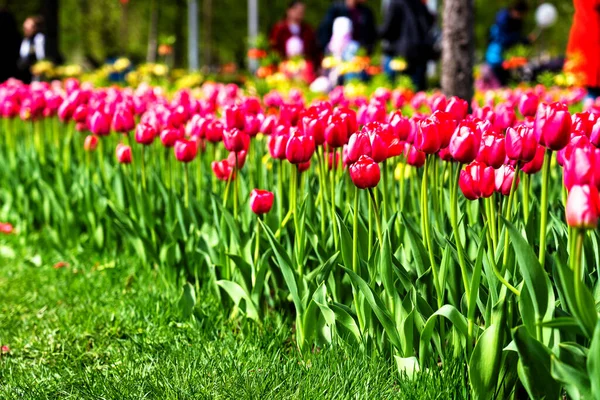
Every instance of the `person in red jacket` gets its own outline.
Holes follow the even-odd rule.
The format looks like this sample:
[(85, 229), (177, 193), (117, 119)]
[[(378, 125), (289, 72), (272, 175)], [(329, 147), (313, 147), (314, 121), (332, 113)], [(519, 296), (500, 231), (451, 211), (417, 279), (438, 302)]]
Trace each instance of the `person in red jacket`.
[(316, 70), (320, 63), (320, 55), (316, 45), (316, 37), (314, 31), (311, 26), (304, 22), (304, 17), (305, 5), (303, 1), (293, 0), (289, 5), (286, 11), (285, 19), (275, 24), (270, 35), (270, 43), (272, 48), (284, 59), (292, 58), (297, 56), (301, 56), (308, 62), (312, 64), (312, 68)]
[(583, 80), (583, 84), (587, 87), (589, 97), (600, 97), (600, 0), (574, 0), (575, 12), (567, 50), (567, 61), (565, 65), (565, 70), (579, 75)]

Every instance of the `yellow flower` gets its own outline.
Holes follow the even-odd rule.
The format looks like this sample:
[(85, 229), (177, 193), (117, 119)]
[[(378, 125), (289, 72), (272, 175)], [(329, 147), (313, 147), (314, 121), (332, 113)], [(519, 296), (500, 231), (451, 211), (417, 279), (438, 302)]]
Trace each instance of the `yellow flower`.
[(124, 57), (118, 59), (114, 62), (113, 67), (116, 72), (122, 72), (129, 68), (131, 64), (130, 60)]

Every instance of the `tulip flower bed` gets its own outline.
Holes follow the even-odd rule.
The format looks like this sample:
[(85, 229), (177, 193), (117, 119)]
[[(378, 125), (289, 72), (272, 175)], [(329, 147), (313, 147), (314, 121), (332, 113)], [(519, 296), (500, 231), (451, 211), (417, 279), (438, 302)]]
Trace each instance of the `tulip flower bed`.
[(403, 375), (414, 380), (427, 369), (446, 368), (449, 359), (466, 359), (469, 391), (478, 398), (507, 398), (524, 392), (535, 398), (559, 398), (564, 390), (572, 398), (600, 397), (599, 238), (596, 228), (599, 212), (600, 114), (592, 104), (586, 112), (577, 112), (584, 93), (537, 88), (499, 91), (472, 105), (460, 99), (419, 93), (410, 98), (400, 91), (378, 90), (369, 98), (349, 98), (338, 88), (328, 98), (308, 100), (297, 90), (286, 96), (273, 92), (261, 99), (246, 95), (235, 86), (204, 85), (200, 94), (182, 91), (166, 96), (159, 88), (95, 89), (71, 80), (62, 85), (21, 85), (10, 81), (0, 89), (4, 132), (0, 155), (3, 214), (15, 220), (18, 233), (40, 232), (57, 247), (77, 246), (116, 255), (128, 254), (169, 280), (182, 282), (184, 288), (180, 303), (184, 314), (197, 317), (196, 298), (201, 289), (218, 295), (224, 315), (262, 325), (271, 312), (293, 319), (295, 345), (305, 361), (323, 347), (357, 348), (368, 355), (382, 355)]

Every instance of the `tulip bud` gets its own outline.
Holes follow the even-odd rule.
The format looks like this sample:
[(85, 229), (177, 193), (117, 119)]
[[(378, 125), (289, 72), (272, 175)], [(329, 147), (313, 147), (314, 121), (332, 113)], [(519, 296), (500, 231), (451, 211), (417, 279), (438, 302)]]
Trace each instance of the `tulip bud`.
[(105, 114), (100, 111), (95, 111), (89, 121), (89, 129), (94, 135), (101, 136), (107, 136), (110, 132), (110, 118)]
[(117, 106), (117, 108), (113, 117), (112, 124), (113, 130), (120, 133), (127, 133), (134, 129), (135, 125), (135, 121), (133, 115), (131, 111), (128, 107), (124, 105)]
[(274, 194), (269, 191), (256, 189), (252, 189), (250, 196), (250, 206), (253, 212), (259, 215), (267, 213), (271, 210), (273, 204), (274, 198)]
[(542, 145), (538, 145), (535, 156), (534, 156), (533, 160), (524, 164), (521, 169), (525, 174), (532, 175), (538, 173), (541, 169), (543, 165), (544, 161), (545, 151), (546, 150)]
[(162, 131), (160, 135), (160, 139), (163, 145), (168, 148), (173, 147), (178, 140), (183, 139), (184, 135), (180, 128), (167, 128)]
[(400, 111), (397, 111), (392, 114), (390, 118), (389, 123), (393, 133), (398, 139), (402, 141), (406, 141), (411, 131), (411, 127), (409, 119), (405, 117), (403, 117)]
[(184, 140), (177, 140), (174, 147), (174, 152), (177, 160), (181, 162), (188, 163), (192, 161), (196, 157), (197, 153), (197, 147), (195, 142)]
[(223, 142), (226, 149), (231, 152), (239, 152), (243, 150), (247, 150), (249, 146), (250, 139), (248, 135), (241, 131), (235, 128), (231, 129), (227, 129), (223, 131)]
[(302, 121), (303, 121), (303, 129), (304, 133), (310, 136), (313, 136), (316, 145), (318, 146), (322, 145), (325, 141), (325, 124), (324, 120), (319, 117), (315, 117), (305, 116)]
[(137, 125), (135, 134), (135, 138), (136, 142), (145, 145), (151, 145), (156, 137), (156, 132), (152, 126), (142, 123)]
[(585, 229), (596, 229), (600, 212), (600, 196), (596, 187), (588, 185), (574, 185), (571, 189), (568, 195), (566, 207), (566, 216), (567, 224), (571, 227)]
[(372, 151), (370, 138), (368, 134), (364, 132), (358, 132), (350, 136), (347, 147), (347, 158), (349, 163), (353, 163), (357, 161), (362, 155), (370, 156)]
[(535, 116), (538, 107), (539, 101), (539, 97), (533, 93), (529, 92), (522, 95), (519, 101), (518, 107), (519, 111), (523, 116), (527, 117), (531, 117)]
[(513, 184), (513, 180), (516, 178), (517, 180), (516, 184), (517, 186), (519, 181), (515, 174), (515, 170), (512, 166), (504, 165), (495, 171), (495, 190), (505, 196), (509, 196)]
[(227, 158), (227, 160), (231, 166), (235, 166), (238, 171), (244, 167), (247, 157), (247, 151), (242, 151), (237, 153), (231, 152), (230, 152)]
[(289, 138), (289, 134), (279, 134), (270, 136), (268, 144), (269, 152), (272, 158), (282, 160), (286, 159), (286, 149)]
[(460, 163), (467, 164), (473, 161), (477, 156), (479, 150), (481, 138), (477, 132), (474, 125), (471, 123), (462, 122), (456, 129), (452, 137), (448, 148), (453, 158)]
[(92, 152), (93, 151), (97, 148), (98, 142), (98, 137), (93, 135), (89, 135), (85, 137), (84, 146), (84, 150), (88, 152)]
[(216, 178), (222, 181), (226, 181), (230, 179), (235, 179), (235, 175), (234, 168), (226, 159), (221, 161), (214, 161), (211, 163), (211, 167)]
[(0, 233), (1, 233), (5, 235), (9, 235), (13, 233), (14, 229), (13, 225), (9, 223), (1, 223), (0, 221)]
[(505, 145), (506, 154), (509, 159), (526, 163), (532, 160), (535, 156), (538, 147), (537, 142), (533, 134), (533, 129), (522, 125), (515, 129), (513, 128), (508, 128), (506, 132)]
[(306, 171), (310, 168), (311, 162), (309, 159), (308, 161), (301, 163), (297, 164), (297, 168), (299, 173), (302, 173)]
[(348, 142), (348, 133), (347, 126), (344, 122), (340, 117), (332, 116), (329, 120), (328, 124), (325, 129), (324, 134), (327, 145), (332, 148), (337, 148), (341, 147)]
[(439, 131), (439, 124), (431, 119), (429, 118), (419, 122), (414, 142), (414, 146), (419, 150), (427, 154), (433, 154), (440, 150), (441, 146), (441, 135)]
[(378, 164), (371, 158), (363, 155), (354, 163), (350, 165), (349, 170), (350, 176), (355, 186), (360, 189), (373, 188), (379, 183), (380, 177), (380, 169)]
[(205, 134), (206, 134), (206, 138), (209, 142), (216, 143), (220, 142), (223, 138), (223, 134), (224, 130), (223, 124), (217, 120), (213, 120), (207, 127)]
[(491, 196), (495, 189), (495, 173), (494, 169), (476, 161), (464, 167), (466, 168), (461, 171), (459, 178), (459, 186), (467, 199), (471, 200), (475, 200), (479, 198), (487, 198)]
[(419, 150), (414, 146), (409, 144), (406, 144), (405, 154), (406, 158), (407, 164), (417, 168), (419, 168), (423, 166), (425, 162), (426, 158), (426, 153)]
[(581, 148), (575, 148), (570, 158), (566, 163), (563, 170), (564, 176), (564, 184), (569, 190), (576, 185), (594, 185), (596, 176), (599, 175), (596, 168), (600, 166), (596, 164), (596, 154), (592, 149), (580, 147)]
[(571, 117), (565, 104), (559, 103), (554, 103), (549, 105), (541, 104), (538, 109), (535, 120), (534, 131), (536, 138), (540, 144), (552, 150), (560, 150), (566, 146), (569, 140), (571, 131)]
[(286, 157), (289, 162), (293, 164), (297, 164), (304, 163), (310, 160), (315, 151), (315, 143), (313, 137), (300, 134), (297, 129), (293, 129), (293, 132), (290, 136), (286, 148)]
[(445, 111), (451, 114), (456, 121), (462, 121), (466, 116), (468, 112), (468, 102), (457, 97), (453, 95), (448, 101), (446, 105)]
[(505, 137), (491, 130), (482, 136), (482, 138), (479, 153), (477, 156), (477, 160), (496, 169), (500, 168), (503, 164), (506, 158), (505, 141)]
[(124, 164), (130, 164), (132, 161), (132, 155), (130, 146), (122, 144), (119, 143), (116, 148), (116, 156), (119, 163)]

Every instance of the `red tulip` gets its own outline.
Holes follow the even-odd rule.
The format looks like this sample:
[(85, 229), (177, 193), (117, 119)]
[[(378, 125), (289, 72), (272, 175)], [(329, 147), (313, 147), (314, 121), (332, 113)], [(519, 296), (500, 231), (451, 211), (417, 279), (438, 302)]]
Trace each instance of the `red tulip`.
[(477, 160), (496, 169), (500, 168), (503, 164), (506, 158), (505, 141), (505, 137), (497, 132), (491, 130), (482, 136), (479, 153), (477, 156)]
[(580, 148), (575, 148), (570, 158), (566, 163), (563, 170), (564, 176), (564, 184), (569, 190), (574, 186), (579, 185), (594, 185), (599, 172), (597, 170), (600, 165), (596, 165), (596, 152), (589, 148), (578, 147)]
[(373, 160), (378, 163), (385, 161), (388, 157), (388, 146), (386, 142), (380, 134), (375, 131), (371, 131), (368, 136), (371, 143), (371, 153), (370, 155)]
[(4, 223), (0, 222), (0, 233), (7, 235), (12, 234), (14, 230), (14, 228), (12, 224), (8, 223)]
[(593, 124), (590, 129), (590, 133), (589, 137), (591, 142), (595, 146), (600, 148), (600, 118), (598, 118)]
[(467, 199), (471, 200), (475, 200), (479, 198), (487, 198), (491, 196), (495, 189), (495, 173), (494, 169), (476, 161), (464, 167), (466, 168), (461, 171), (459, 179), (459, 187)]
[(135, 138), (136, 142), (145, 145), (151, 145), (155, 138), (156, 132), (152, 126), (142, 123), (137, 125), (135, 134)]
[(540, 144), (552, 150), (560, 150), (566, 146), (570, 138), (571, 126), (571, 117), (565, 104), (559, 103), (554, 103), (549, 105), (541, 104), (538, 109), (535, 120), (534, 131), (536, 138)]
[(267, 213), (270, 211), (273, 205), (274, 198), (274, 194), (269, 191), (257, 189), (252, 189), (250, 196), (250, 206), (253, 212), (259, 215)]
[(72, 117), (73, 121), (81, 123), (85, 123), (87, 121), (88, 113), (88, 109), (87, 105), (83, 104), (77, 106), (72, 115)]
[(255, 136), (259, 133), (261, 125), (261, 122), (258, 117), (257, 117), (253, 115), (246, 115), (245, 118), (244, 133), (245, 133), (251, 137)]
[(174, 147), (174, 152), (177, 159), (179, 161), (186, 163), (193, 161), (197, 154), (198, 149), (195, 142), (190, 141), (186, 140), (177, 140)]
[(209, 142), (216, 143), (220, 142), (223, 138), (223, 134), (224, 130), (223, 124), (217, 120), (213, 120), (207, 127), (205, 132), (206, 138)]
[(519, 111), (523, 116), (527, 117), (531, 117), (535, 116), (538, 107), (539, 101), (539, 97), (531, 92), (529, 92), (522, 95), (519, 101), (518, 106)]
[(403, 116), (400, 111), (395, 111), (397, 112), (392, 113), (389, 120), (389, 124), (393, 133), (398, 139), (402, 141), (406, 141), (411, 131), (411, 127), (409, 119)]
[(496, 106), (495, 112), (496, 116), (493, 125), (496, 129), (502, 132), (508, 128), (513, 126), (516, 120), (516, 116), (515, 112), (513, 108), (508, 106), (504, 103), (501, 103)]
[(526, 163), (522, 166), (521, 170), (525, 173), (531, 175), (538, 173), (541, 169), (543, 165), (544, 161), (545, 151), (546, 150), (542, 145), (538, 145), (535, 155), (532, 161)]
[(448, 147), (449, 143), (457, 125), (456, 121), (451, 114), (443, 111), (436, 111), (429, 117), (432, 121), (436, 122), (441, 140), (440, 148), (444, 148)]
[(463, 164), (467, 164), (475, 160), (479, 150), (481, 138), (473, 124), (471, 123), (462, 122), (456, 129), (452, 137), (448, 148), (453, 158)]
[(419, 150), (427, 154), (433, 154), (440, 150), (442, 137), (439, 131), (439, 125), (440, 124), (429, 118), (419, 122), (414, 142), (414, 146)]
[(214, 161), (211, 163), (211, 167), (216, 178), (223, 181), (226, 181), (230, 179), (235, 179), (235, 175), (234, 168), (226, 159), (221, 161)]
[(94, 135), (89, 135), (85, 137), (84, 146), (84, 150), (88, 152), (92, 152), (93, 151), (97, 148), (98, 142), (98, 137)]
[(408, 144), (406, 144), (405, 154), (407, 163), (409, 165), (419, 168), (423, 166), (425, 162), (426, 158), (426, 153), (419, 150), (415, 146)]
[(102, 136), (107, 136), (110, 132), (110, 119), (108, 115), (102, 112), (97, 110), (92, 115), (89, 121), (89, 130), (95, 135)]
[(580, 132), (584, 134), (588, 137), (590, 137), (591, 132), (594, 125), (597, 120), (597, 116), (595, 114), (588, 112), (583, 112), (579, 113), (572, 114), (571, 119), (572, 122), (571, 127), (572, 132)]
[(568, 195), (566, 207), (566, 217), (567, 223), (570, 227), (586, 229), (595, 229), (598, 223), (598, 219), (600, 215), (600, 196), (596, 187), (588, 185), (574, 185), (571, 189)]
[(446, 105), (445, 111), (451, 114), (456, 121), (462, 121), (466, 116), (468, 112), (468, 102), (459, 98), (454, 96), (449, 99)]
[[(242, 169), (244, 167), (247, 157), (247, 151), (241, 151), (237, 153), (231, 152), (230, 152), (227, 158), (227, 160), (231, 166), (235, 166), (238, 170)], [(236, 157), (237, 159), (237, 166), (236, 163)]]
[(302, 120), (304, 133), (308, 135), (313, 137), (317, 146), (322, 145), (325, 141), (325, 121), (321, 118), (317, 116), (305, 116)]
[(350, 165), (349, 170), (350, 176), (355, 186), (360, 189), (373, 188), (379, 183), (380, 177), (380, 169), (378, 164), (371, 158), (363, 155), (358, 160), (358, 161)]
[(167, 128), (162, 131), (160, 135), (160, 139), (163, 145), (168, 148), (173, 147), (178, 140), (183, 139), (184, 135), (180, 128)]
[(325, 140), (327, 144), (330, 148), (337, 148), (341, 147), (348, 142), (348, 134), (347, 125), (340, 117), (336, 116), (332, 116), (329, 120), (327, 125), (324, 131)]
[(249, 136), (245, 133), (235, 128), (231, 129), (227, 129), (223, 131), (223, 139), (224, 145), (227, 150), (231, 152), (239, 152), (243, 150), (247, 150), (249, 145)]
[(289, 138), (289, 134), (279, 134), (270, 136), (268, 144), (269, 152), (272, 158), (282, 160), (286, 159), (286, 149)]
[(368, 134), (364, 132), (358, 132), (350, 136), (347, 147), (347, 158), (349, 163), (354, 163), (363, 155), (371, 156), (372, 149), (371, 145), (371, 141)]
[(506, 154), (509, 159), (526, 163), (532, 160), (535, 156), (538, 147), (537, 142), (533, 134), (533, 129), (522, 125), (516, 128), (508, 128), (506, 132), (505, 147), (506, 145)]
[(431, 111), (434, 112), (439, 111), (443, 111), (445, 110), (447, 105), (447, 101), (446, 97), (442, 94), (441, 93), (437, 93), (432, 95), (429, 102)]
[(119, 163), (124, 164), (130, 164), (132, 161), (132, 155), (130, 146), (122, 144), (119, 143), (116, 148), (116, 156)]
[[(509, 196), (515, 176), (515, 170), (512, 166), (504, 165), (495, 171), (495, 190), (505, 196)], [(518, 177), (516, 177), (517, 180), (516, 185), (518, 185)]]
[(292, 133), (289, 138), (286, 148), (286, 157), (289, 162), (293, 164), (297, 164), (304, 163), (310, 160), (315, 151), (315, 143), (312, 137), (300, 134), (298, 130), (294, 128)]
[(112, 120), (112, 126), (114, 131), (121, 133), (127, 133), (134, 129), (135, 125), (135, 121), (132, 112), (127, 106), (119, 105), (116, 110)]
[(297, 164), (297, 168), (299, 173), (302, 173), (306, 171), (310, 168), (311, 162), (309, 159), (308, 161), (301, 163)]

